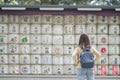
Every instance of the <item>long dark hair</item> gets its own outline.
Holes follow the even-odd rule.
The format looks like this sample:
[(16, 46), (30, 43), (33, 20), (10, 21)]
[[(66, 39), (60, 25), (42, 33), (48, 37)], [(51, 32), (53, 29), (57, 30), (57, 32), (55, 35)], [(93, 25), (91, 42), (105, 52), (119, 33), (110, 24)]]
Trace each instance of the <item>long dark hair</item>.
[(81, 34), (79, 40), (79, 45), (82, 49), (85, 48), (89, 48), (90, 50), (91, 47), (89, 38), (87, 34)]

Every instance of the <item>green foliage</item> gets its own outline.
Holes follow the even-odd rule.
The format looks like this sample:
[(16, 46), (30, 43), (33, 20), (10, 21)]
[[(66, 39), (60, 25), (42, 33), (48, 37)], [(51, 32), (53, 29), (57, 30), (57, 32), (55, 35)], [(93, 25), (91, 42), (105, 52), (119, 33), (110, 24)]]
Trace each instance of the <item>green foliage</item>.
[(87, 4), (92, 0), (75, 0), (73, 1), (77, 3), (75, 4)]
[[(55, 5), (53, 4), (57, 5), (61, 5), (59, 4), (65, 5), (69, 5), (73, 4), (78, 5), (90, 5), (88, 4), (93, 5), (98, 5), (96, 4), (103, 5), (101, 4), (106, 3), (106, 6), (108, 4), (115, 5), (119, 5), (120, 4), (120, 0), (109, 0), (111, 1), (107, 0), (0, 0), (0, 4), (4, 4), (17, 5), (23, 5), (23, 4), (27, 5), (31, 4), (29, 5), (40, 4), (38, 5), (44, 4), (48, 4)], [(95, 3), (90, 3), (93, 2)]]
[(5, 2), (2, 0), (0, 0), (0, 4), (3, 4)]

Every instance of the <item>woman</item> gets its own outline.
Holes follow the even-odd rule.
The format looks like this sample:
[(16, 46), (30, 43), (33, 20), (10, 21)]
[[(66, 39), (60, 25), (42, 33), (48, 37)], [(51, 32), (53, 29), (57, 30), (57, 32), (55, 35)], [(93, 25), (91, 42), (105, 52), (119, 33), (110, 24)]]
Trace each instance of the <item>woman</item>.
[(94, 69), (92, 68), (82, 68), (80, 62), (79, 57), (83, 50), (81, 49), (85, 48), (89, 48), (90, 50), (93, 54), (95, 58), (94, 57), (94, 62), (97, 62), (98, 58), (99, 60), (100, 54), (95, 48), (93, 48), (90, 44), (90, 42), (87, 34), (81, 34), (79, 41), (78, 48), (77, 46), (73, 52), (72, 57), (72, 58), (75, 64), (77, 64), (77, 74), (78, 80), (85, 80), (85, 76), (87, 79), (88, 80), (94, 80)]

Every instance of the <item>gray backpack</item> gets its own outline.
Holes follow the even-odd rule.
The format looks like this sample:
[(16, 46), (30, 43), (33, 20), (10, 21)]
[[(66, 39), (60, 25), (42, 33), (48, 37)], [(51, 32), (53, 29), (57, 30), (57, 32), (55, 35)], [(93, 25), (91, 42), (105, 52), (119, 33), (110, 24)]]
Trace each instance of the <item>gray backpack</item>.
[(93, 68), (94, 66), (94, 57), (89, 48), (84, 48), (82, 53), (81, 53), (80, 57), (79, 57), (82, 68)]

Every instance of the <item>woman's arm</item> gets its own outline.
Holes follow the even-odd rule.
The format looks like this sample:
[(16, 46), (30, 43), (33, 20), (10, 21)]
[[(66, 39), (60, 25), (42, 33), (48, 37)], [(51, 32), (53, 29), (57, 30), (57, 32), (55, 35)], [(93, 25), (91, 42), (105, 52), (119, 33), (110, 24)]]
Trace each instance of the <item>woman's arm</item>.
[(95, 61), (96, 63), (99, 59), (101, 55), (100, 52), (99, 52), (94, 48), (92, 48), (93, 53), (95, 56)]
[(72, 54), (72, 58), (75, 64), (79, 64), (79, 59), (80, 53), (83, 51), (78, 47), (76, 48), (75, 49)]

